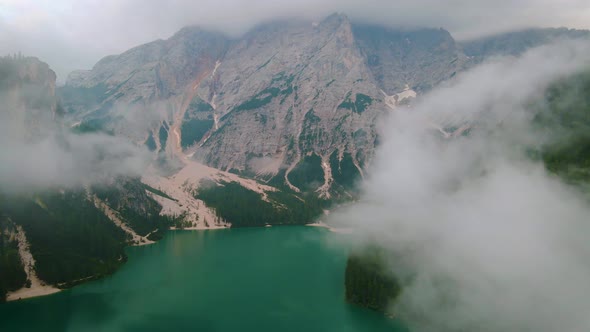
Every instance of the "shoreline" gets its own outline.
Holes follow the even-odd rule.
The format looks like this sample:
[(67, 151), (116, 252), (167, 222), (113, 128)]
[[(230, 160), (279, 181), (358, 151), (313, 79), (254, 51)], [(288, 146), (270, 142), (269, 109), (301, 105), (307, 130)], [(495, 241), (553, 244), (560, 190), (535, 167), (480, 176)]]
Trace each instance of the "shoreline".
[(204, 230), (216, 230), (229, 229), (232, 227), (222, 225), (220, 226), (215, 225), (217, 226), (195, 226), (180, 228), (175, 227), (171, 227), (167, 230), (180, 231), (185, 231)]
[[(12, 292), (8, 292), (6, 296), (6, 302), (11, 302), (23, 300), (55, 294), (68, 289), (73, 288), (71, 287), (62, 289), (49, 285), (42, 284), (39, 280), (39, 283), (36, 282), (29, 288), (24, 287), (18, 290)], [(210, 230), (212, 231), (217, 230), (230, 229), (230, 227), (221, 225), (221, 226), (215, 225), (217, 226), (197, 226), (182, 228), (171, 227), (167, 230), (174, 231), (197, 231)], [(330, 232), (342, 234), (348, 234), (352, 233), (352, 229), (334, 228), (322, 222), (315, 223), (307, 224), (300, 226), (323, 228), (329, 230)], [(147, 243), (128, 243), (127, 247), (139, 247), (157, 243), (157, 241)], [(267, 225), (256, 227), (257, 228), (268, 228), (276, 225)]]
[(6, 297), (7, 302), (12, 301), (36, 297), (52, 294), (59, 292), (61, 289), (50, 285), (46, 285), (44, 281), (40, 280), (37, 275), (35, 269), (35, 260), (30, 250), (30, 244), (27, 239), (25, 232), (21, 226), (16, 225), (17, 233), (18, 251), (28, 282), (30, 282), (30, 287), (22, 287), (19, 289), (11, 292), (7, 292)]
[(57, 293), (62, 291), (62, 289), (47, 285), (39, 285), (33, 286), (33, 285), (29, 288), (24, 287), (20, 289), (13, 292), (8, 292), (6, 298), (6, 302), (10, 302), (22, 300), (39, 297), (45, 296)]
[(353, 233), (353, 229), (349, 228), (335, 228), (320, 221), (317, 221), (319, 222), (308, 224), (304, 226), (323, 228), (328, 230), (333, 233), (344, 234), (351, 234)]
[[(31, 288), (23, 287), (15, 291), (7, 292), (6, 297), (6, 302), (11, 302), (34, 298), (55, 294), (67, 289), (74, 287), (74, 286), (66, 288), (59, 288), (45, 284), (35, 276), (35, 280), (31, 280)], [(167, 230), (180, 231), (207, 230), (215, 230), (228, 229), (231, 227), (223, 226), (212, 226), (208, 227), (204, 226), (195, 226), (193, 227), (181, 228), (171, 227)], [(127, 247), (138, 247), (145, 246), (157, 243), (157, 241), (141, 242), (135, 243), (132, 241), (127, 243)], [(95, 276), (91, 276), (86, 279), (91, 279)]]

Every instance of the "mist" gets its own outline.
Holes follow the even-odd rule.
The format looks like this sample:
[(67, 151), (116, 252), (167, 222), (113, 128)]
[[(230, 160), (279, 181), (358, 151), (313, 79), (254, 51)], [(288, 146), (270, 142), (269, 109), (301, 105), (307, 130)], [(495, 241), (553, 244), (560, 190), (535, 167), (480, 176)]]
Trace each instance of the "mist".
[[(531, 122), (535, 114), (529, 105), (541, 97), (551, 83), (590, 67), (590, 44), (570, 41), (534, 49), (519, 58), (494, 59), (458, 76), (454, 82), (433, 91), (408, 109), (395, 110), (381, 127), (383, 142), (378, 149), (373, 166), (363, 184), (361, 201), (330, 215), (329, 223), (354, 228), (360, 244), (376, 243), (390, 253), (389, 269), (402, 283), (402, 293), (391, 309), (415, 331), (586, 331), (590, 326), (590, 241), (589, 205), (587, 197), (546, 171), (543, 164), (528, 157), (527, 152), (553, 139), (535, 129)], [(472, 130), (468, 135), (454, 135), (450, 129), (463, 127)]]
[(71, 0), (43, 1), (33, 0), (2, 0), (0, 4), (0, 29), (5, 32), (0, 36), (0, 54), (20, 52), (37, 56), (52, 64), (53, 69), (58, 73), (58, 81), (65, 81), (66, 75), (74, 69), (89, 69), (100, 59), (109, 54), (118, 54), (134, 46), (161, 38), (168, 38), (185, 25), (196, 25), (209, 29), (218, 30), (231, 35), (239, 35), (256, 25), (269, 20), (284, 18), (301, 18), (318, 20), (335, 12), (344, 13), (357, 22), (381, 24), (396, 27), (444, 27), (458, 39), (472, 38), (510, 30), (532, 27), (552, 27), (589, 28), (590, 4), (584, 0), (477, 0), (473, 1), (459, 0), (442, 1), (430, 0), (401, 0), (397, 1), (379, 0), (304, 0), (298, 1), (278, 0), (202, 0), (198, 1), (180, 0), (167, 1), (119, 0), (94, 1), (90, 0), (75, 1)]
[[(54, 111), (49, 106), (37, 108), (21, 104), (15, 96), (18, 92), (0, 93), (0, 147), (0, 190), (4, 192), (18, 193), (59, 188), (79, 188), (86, 185), (99, 184), (120, 176), (140, 176), (149, 164), (152, 158), (147, 149), (136, 145), (126, 137), (114, 136), (103, 133), (77, 133), (63, 124)], [(18, 91), (27, 98), (34, 98), (34, 95), (40, 93), (38, 88), (24, 86)]]

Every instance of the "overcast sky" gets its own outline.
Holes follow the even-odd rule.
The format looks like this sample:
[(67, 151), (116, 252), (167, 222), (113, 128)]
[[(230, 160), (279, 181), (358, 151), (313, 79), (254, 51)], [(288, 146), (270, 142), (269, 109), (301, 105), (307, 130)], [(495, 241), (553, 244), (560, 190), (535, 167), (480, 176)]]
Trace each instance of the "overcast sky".
[(0, 54), (21, 51), (27, 55), (34, 55), (49, 63), (62, 81), (70, 70), (88, 68), (105, 55), (122, 52), (136, 45), (160, 38), (166, 38), (185, 25), (195, 24), (224, 31), (231, 34), (239, 34), (261, 21), (283, 16), (304, 16), (308, 18), (320, 18), (334, 12), (342, 12), (354, 20), (401, 26), (445, 27), (457, 38), (470, 38), (505, 30), (534, 26), (565, 26), (573, 28), (590, 28), (590, 1), (583, 0), (294, 0), (80, 0), (0, 0)]

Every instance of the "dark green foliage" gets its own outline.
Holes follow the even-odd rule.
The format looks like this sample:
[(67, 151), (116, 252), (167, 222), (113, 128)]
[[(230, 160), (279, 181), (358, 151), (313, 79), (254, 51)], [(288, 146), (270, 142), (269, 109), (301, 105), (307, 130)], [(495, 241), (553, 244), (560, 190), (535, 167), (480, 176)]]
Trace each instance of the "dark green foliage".
[(241, 104), (235, 108), (236, 111), (240, 111), (251, 110), (259, 108), (264, 106), (270, 103), (272, 99), (279, 95), (281, 91), (280, 89), (275, 87), (271, 87), (264, 90), (259, 93), (253, 97), (249, 100)]
[(24, 286), (27, 280), (27, 277), (22, 264), (18, 250), (18, 242), (15, 240), (10, 240), (9, 233), (15, 234), (16, 229), (8, 219), (0, 216), (0, 302), (4, 302), (7, 291), (14, 291)]
[(533, 106), (540, 108), (534, 120), (536, 127), (546, 138), (546, 142), (536, 154), (540, 156), (545, 163), (547, 169), (563, 177), (573, 183), (590, 182), (590, 73), (579, 74), (556, 83), (547, 90), (544, 102)]
[[(204, 101), (198, 97), (197, 97), (193, 99), (189, 105), (188, 111), (185, 113), (190, 113), (197, 112), (197, 113), (202, 112), (211, 112), (213, 111), (213, 107), (208, 103)], [(185, 119), (188, 119), (186, 114), (185, 115)], [(189, 112), (192, 111), (194, 112)]]
[(270, 202), (265, 201), (260, 194), (245, 188), (236, 182), (225, 182), (220, 184), (211, 183), (200, 187), (195, 197), (204, 201), (207, 206), (214, 209), (219, 217), (231, 223), (233, 227), (263, 226), (269, 224), (304, 224), (312, 222), (315, 217), (319, 216), (322, 212), (321, 202), (312, 196), (298, 196), (290, 193), (280, 192), (266, 192)]
[(383, 254), (379, 249), (371, 248), (359, 254), (350, 254), (347, 261), (345, 276), (345, 297), (348, 302), (382, 312), (386, 312), (389, 304), (398, 297), (401, 291), (400, 285), (394, 276), (387, 272)]
[(256, 114), (255, 117), (256, 120), (259, 121), (262, 125), (266, 125), (268, 120), (268, 119), (267, 115), (263, 114)]
[(266, 62), (257, 68), (257, 71), (264, 68), (265, 67), (272, 61), (275, 56), (274, 54), (273, 56), (269, 58)]
[(161, 151), (165, 150), (166, 145), (168, 137), (168, 130), (165, 126), (165, 123), (160, 127), (159, 132), (159, 138), (161, 147)]
[(349, 92), (345, 99), (338, 107), (342, 109), (348, 109), (360, 114), (364, 112), (373, 102), (373, 98), (367, 95), (363, 94), (357, 93), (354, 101), (352, 100)]
[(144, 144), (151, 152), (156, 151), (157, 147), (155, 140), (152, 133), (150, 132), (148, 137)]
[(88, 200), (84, 191), (64, 191), (63, 193), (51, 192), (38, 194), (33, 197), (12, 197), (3, 201), (3, 208), (7, 215), (17, 224), (22, 226), (31, 245), (30, 250), (36, 261), (36, 271), (39, 277), (49, 283), (62, 286), (73, 283), (77, 280), (91, 277), (95, 278), (112, 273), (125, 260), (125, 254), (123, 250), (126, 234), (111, 221)]
[(200, 141), (207, 132), (212, 128), (214, 124), (214, 120), (205, 120), (191, 119), (183, 121), (181, 129), (181, 144), (183, 148), (187, 148)]
[(279, 172), (266, 182), (267, 185), (272, 186), (281, 190), (285, 191), (289, 191), (290, 189), (287, 185), (285, 179), (285, 177), (286, 169), (280, 169)]
[(86, 134), (95, 133), (105, 134), (110, 136), (114, 136), (114, 131), (108, 127), (108, 122), (111, 121), (107, 116), (103, 118), (87, 119), (83, 121), (79, 124), (71, 128), (71, 132), (75, 134), (82, 135)]
[(321, 138), (321, 129), (318, 128), (318, 124), (321, 122), (321, 118), (318, 117), (313, 109), (310, 109), (305, 115), (301, 133), (299, 138), (299, 142), (300, 150), (304, 153), (311, 151), (314, 144), (314, 142), (318, 142)]
[(213, 115), (213, 107), (208, 103), (197, 97), (195, 97), (189, 106), (189, 107), (185, 113), (181, 127), (181, 144), (182, 148), (187, 148), (192, 146), (202, 140), (205, 135), (210, 131), (214, 124)]
[(313, 109), (309, 109), (311, 110), (305, 114), (304, 121), (304, 125), (307, 125), (316, 124), (320, 123), (321, 119), (316, 115), (314, 110)]
[(178, 201), (165, 193), (160, 190), (154, 188), (146, 184), (142, 183), (141, 184), (144, 188), (146, 190), (154, 194), (171, 200), (176, 201)]
[(491, 56), (503, 56), (508, 55), (517, 56), (534, 47), (549, 43), (556, 40), (586, 38), (590, 37), (590, 33), (586, 30), (579, 30), (564, 28), (533, 28), (529, 29), (520, 30), (462, 42), (461, 45), (466, 55), (473, 57), (477, 62)]
[(353, 161), (352, 155), (349, 153), (344, 153), (341, 160), (339, 160), (338, 151), (334, 151), (330, 157), (330, 165), (332, 172), (332, 174), (335, 184), (342, 186), (345, 190), (350, 191), (354, 191), (356, 183), (360, 180), (361, 176), (360, 172), (356, 166)]
[(110, 90), (104, 83), (100, 83), (91, 87), (74, 87), (67, 85), (63, 86), (56, 90), (59, 98), (65, 100), (70, 104), (90, 106), (97, 105), (104, 101), (108, 96), (107, 92)]
[(26, 281), (26, 275), (18, 251), (18, 244), (15, 240), (7, 243), (0, 251), (0, 270), (2, 273), (0, 276), (0, 289), (11, 291), (13, 291), (23, 287)]
[(84, 121), (79, 124), (71, 128), (71, 131), (75, 134), (81, 134), (79, 135), (90, 133), (96, 133), (103, 132), (104, 129), (98, 121)]
[(324, 172), (321, 163), (321, 157), (315, 154), (312, 154), (303, 158), (289, 174), (288, 178), (291, 184), (303, 191), (315, 191), (324, 184)]
[(280, 101), (283, 103), (286, 97), (293, 93), (294, 89), (292, 85), (293, 79), (294, 81), (294, 76), (285, 77), (283, 72), (275, 77), (267, 88), (258, 93), (249, 100), (241, 104), (234, 108), (235, 111), (245, 111), (250, 110), (257, 109), (264, 106), (268, 104), (276, 97), (280, 95), (286, 96)]
[(92, 191), (102, 200), (113, 209), (119, 212), (123, 220), (138, 234), (144, 236), (151, 233), (162, 234), (169, 226), (169, 219), (160, 216), (161, 206), (154, 200), (145, 193), (146, 187), (139, 179), (120, 178), (115, 183), (107, 186), (93, 186)]

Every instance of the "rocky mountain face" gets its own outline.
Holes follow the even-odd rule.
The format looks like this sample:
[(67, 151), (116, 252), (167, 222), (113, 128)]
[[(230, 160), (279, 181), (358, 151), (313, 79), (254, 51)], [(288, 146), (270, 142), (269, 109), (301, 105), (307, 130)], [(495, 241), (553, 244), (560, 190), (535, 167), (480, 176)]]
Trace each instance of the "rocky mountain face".
[[(351, 23), (346, 16), (335, 14), (319, 22), (281, 21), (260, 25), (239, 38), (232, 39), (194, 27), (185, 28), (169, 39), (140, 46), (117, 56), (110, 56), (98, 62), (92, 70), (71, 73), (62, 92), (68, 113), (83, 114), (85, 120), (135, 133), (133, 138), (169, 155), (187, 155), (213, 167), (288, 186), (295, 191), (311, 188), (327, 196), (335, 186), (346, 187), (348, 177), (361, 175), (372, 156), (377, 138), (376, 119), (400, 104), (406, 103), (420, 93), (453, 76), (468, 65), (467, 58), (447, 31), (436, 29), (405, 31)], [(134, 121), (125, 128), (121, 124), (121, 109), (139, 108), (152, 117), (146, 121)], [(94, 105), (76, 103), (74, 96), (94, 95)], [(297, 176), (305, 169), (316, 170), (315, 177)], [(138, 122), (146, 125), (137, 130)]]
[(167, 40), (160, 40), (134, 48), (120, 55), (109, 56), (98, 62), (92, 70), (74, 72), (68, 78), (66, 86), (60, 90), (68, 113), (86, 122), (127, 136), (139, 143), (144, 143), (162, 158), (196, 160), (214, 168), (255, 178), (277, 186), (285, 185), (294, 191), (315, 191), (325, 198), (333, 193), (349, 191), (355, 182), (351, 179), (361, 177), (371, 159), (378, 140), (377, 124), (380, 117), (490, 56), (519, 54), (530, 48), (559, 38), (588, 36), (588, 31), (561, 29), (536, 29), (504, 34), (473, 41), (459, 43), (444, 29), (404, 30), (352, 23), (345, 15), (334, 14), (319, 22), (297, 21), (279, 21), (262, 24), (236, 39), (195, 27), (186, 27)]

